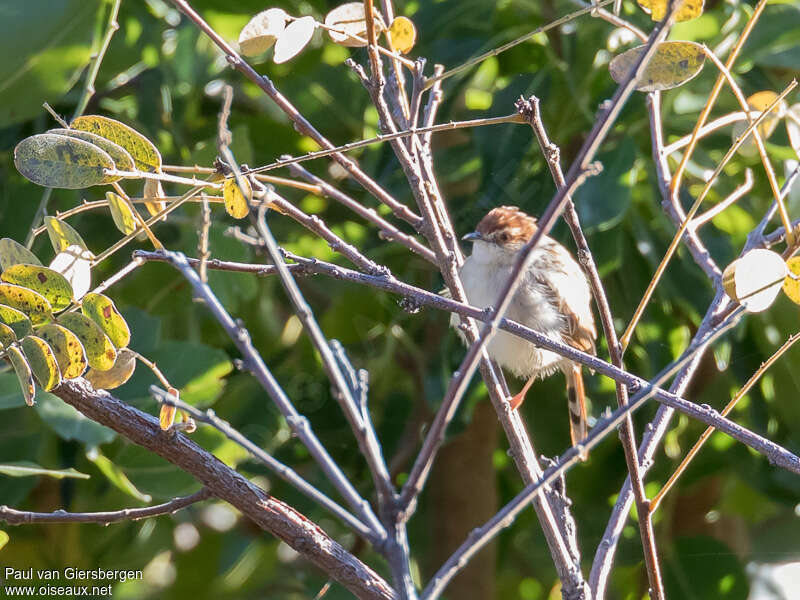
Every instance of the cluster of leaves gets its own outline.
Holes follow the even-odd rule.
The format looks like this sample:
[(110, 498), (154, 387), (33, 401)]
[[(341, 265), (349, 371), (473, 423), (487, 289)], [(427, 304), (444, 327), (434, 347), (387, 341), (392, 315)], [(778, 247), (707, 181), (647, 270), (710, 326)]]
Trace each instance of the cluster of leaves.
[(45, 391), (50, 391), (64, 380), (84, 376), (100, 388), (111, 389), (122, 384), (130, 378), (135, 367), (135, 357), (127, 348), (130, 338), (130, 329), (111, 299), (102, 294), (88, 292), (92, 254), (79, 244), (70, 244), (72, 236), (60, 235), (51, 220), (47, 230), (58, 237), (60, 250), (48, 267), (44, 267), (36, 257), (23, 246), (8, 238), (0, 239), (0, 281), (0, 345), (15, 369), (26, 403), (32, 407), (35, 396), (34, 380)]

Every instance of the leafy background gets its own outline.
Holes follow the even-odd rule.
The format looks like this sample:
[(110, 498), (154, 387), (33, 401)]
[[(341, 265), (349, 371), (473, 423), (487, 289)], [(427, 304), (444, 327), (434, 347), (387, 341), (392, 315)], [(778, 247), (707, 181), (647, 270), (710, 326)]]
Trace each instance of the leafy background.
[[(125, 1), (88, 110), (125, 121), (155, 141), (168, 164), (209, 165), (214, 157), (219, 98), (212, 95), (220, 80), (233, 84), (236, 96), (230, 121), (237, 160), (253, 165), (314, 148), (256, 88), (230, 71), (208, 40), (163, 0)], [(0, 552), (0, 563), (17, 567), (145, 569), (145, 580), (116, 585), (114, 598), (313, 598), (326, 578), (223, 505), (207, 503), (167, 517), (106, 527), (76, 524), (6, 528), (11, 540)], [(752, 565), (791, 562), (800, 559), (800, 482), (721, 434), (715, 434), (655, 516), (669, 598), (748, 598)], [(27, 461), (51, 469), (75, 469), (89, 479), (0, 476), (0, 503), (28, 510), (107, 510), (165, 500), (199, 487), (187, 475), (80, 416), (53, 396), (42, 394), (35, 410), (25, 407), (8, 368), (0, 376), (0, 463)], [(405, 313), (393, 296), (320, 278), (300, 281), (328, 337), (341, 340), (356, 365), (371, 371), (370, 406), (394, 474), (402, 481), (421, 431), (435, 409), (463, 351), (440, 312)], [(208, 406), (328, 493), (334, 493), (256, 383), (234, 369), (235, 348), (170, 268), (150, 263), (110, 290), (134, 332), (131, 347), (156, 361), (189, 401)], [(13, 168), (12, 148), (22, 138), (54, 126), (40, 105), (45, 100), (69, 116), (81, 95), (85, 66), (105, 29), (108, 0), (29, 0), (0, 7), (0, 154), (0, 234), (24, 241), (43, 190), (25, 181)], [(598, 105), (615, 89), (606, 69), (614, 41), (611, 25), (585, 16), (447, 81), (439, 121), (510, 113), (516, 97), (533, 93), (541, 98), (545, 122), (567, 165), (593, 122)], [(600, 155), (606, 169), (582, 188), (576, 201), (621, 329), (631, 313), (675, 230), (660, 210), (643, 94), (630, 101)], [(522, 487), (480, 385), (474, 384), (409, 530), (416, 572), (428, 577), (454, 545)], [(214, 272), (209, 279), (228, 310), (247, 324), (258, 348), (290, 396), (361, 492), (370, 493), (370, 478), (314, 355), (276, 281)], [(437, 134), (436, 167), (458, 232), (467, 232), (486, 210), (513, 203), (536, 215), (549, 200), (555, 186), (527, 127), (506, 126)], [(400, 1), (397, 12), (412, 17), (420, 32), (414, 54), (451, 66), (576, 8), (570, 1)], [(287, 65), (257, 64), (328, 138), (342, 143), (375, 134), (378, 119), (361, 85), (342, 63), (350, 55), (365, 63), (365, 52), (333, 46), (317, 32), (310, 48)], [(668, 270), (626, 356), (630, 370), (648, 377), (682, 351), (714, 292), (686, 252), (680, 252)], [(448, 598), (548, 598), (557, 579), (534, 515), (526, 511), (451, 589)], [(749, 317), (708, 355), (686, 396), (720, 408), (797, 325), (798, 308), (783, 298), (765, 314)], [(799, 72), (800, 6), (788, 0), (768, 6), (734, 71), (745, 93), (781, 89)], [(626, 471), (618, 440), (610, 438), (567, 477), (587, 569)], [(732, 414), (734, 419), (798, 453), (800, 444), (797, 359), (796, 349), (775, 365)], [(754, 190), (703, 230), (704, 239), (721, 265), (733, 259), (772, 197), (755, 157), (732, 160), (708, 202), (719, 200), (741, 182), (745, 167), (755, 170)], [(284, 189), (302, 209), (321, 216), (340, 234), (405, 280), (430, 290), (440, 289), (441, 279), (429, 264), (379, 240), (375, 232), (333, 202)], [(386, 575), (385, 564), (335, 521), (211, 429), (200, 428), (194, 439), (296, 507)], [(536, 385), (523, 408), (538, 452), (553, 456), (564, 450), (569, 439), (561, 379), (556, 377)], [(672, 39), (695, 40), (716, 48), (740, 29), (752, 7), (747, 2), (709, 0), (703, 17), (675, 27)], [(667, 141), (689, 132), (716, 75), (709, 65), (691, 84), (663, 95)], [(609, 597), (632, 599), (647, 596), (639, 538), (633, 516), (623, 532)], [(227, 40), (234, 40), (249, 17), (268, 6), (252, 1), (198, 0), (192, 3)], [(703, 429), (679, 416), (648, 478), (647, 491), (656, 492)], [(355, 152), (363, 167), (402, 201), (413, 202), (388, 146)], [(325, 244), (278, 214), (271, 221), (280, 242), (294, 253), (342, 262)], [(157, 229), (160, 238), (170, 247), (195, 254), (199, 211), (191, 206)], [(96, 254), (119, 238), (107, 213), (89, 213), (70, 219)], [(225, 234), (232, 221), (215, 209), (210, 243), (215, 258), (262, 261)], [(728, 148), (731, 134), (725, 131), (705, 139), (690, 166), (690, 191)], [(157, 411), (145, 390), (154, 379), (142, 369), (117, 394), (145, 411)], [(615, 403), (612, 383), (598, 376), (587, 378), (594, 416)], [(275, 2), (294, 15), (324, 15), (335, 2)], [(64, 210), (101, 193), (55, 191), (49, 210)], [(777, 163), (794, 157), (782, 128), (766, 145)], [(96, 283), (128, 262), (124, 251), (95, 269)], [(623, 3), (625, 16), (644, 29), (650, 22), (630, 1)], [(336, 184), (369, 206), (376, 203), (348, 180)], [(45, 261), (53, 255), (45, 236), (38, 237), (33, 250)], [(715, 114), (738, 110), (731, 95), (723, 92)], [(321, 160), (309, 166), (323, 177), (336, 177)], [(566, 227), (558, 225), (553, 236), (571, 245)], [(655, 410), (649, 405), (635, 419), (641, 425)], [(334, 584), (326, 598), (349, 597)]]

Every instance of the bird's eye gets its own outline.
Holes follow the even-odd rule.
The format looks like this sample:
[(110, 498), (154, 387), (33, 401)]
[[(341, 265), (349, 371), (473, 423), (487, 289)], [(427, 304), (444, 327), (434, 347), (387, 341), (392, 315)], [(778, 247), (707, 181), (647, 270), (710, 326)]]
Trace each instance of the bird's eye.
[(498, 237), (500, 242), (505, 243), (507, 243), (510, 239), (510, 234), (507, 232), (501, 232)]

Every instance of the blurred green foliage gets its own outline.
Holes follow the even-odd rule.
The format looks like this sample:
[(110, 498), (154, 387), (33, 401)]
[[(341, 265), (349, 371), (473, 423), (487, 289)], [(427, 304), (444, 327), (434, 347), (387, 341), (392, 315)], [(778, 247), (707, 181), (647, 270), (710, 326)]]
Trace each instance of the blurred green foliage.
[[(231, 71), (210, 42), (165, 0), (125, 0), (87, 112), (119, 118), (156, 142), (166, 163), (209, 166), (215, 157), (219, 81), (233, 84), (232, 149), (238, 160), (253, 166), (314, 149), (256, 87)], [(64, 567), (145, 569), (145, 581), (118, 584), (113, 597), (123, 598), (312, 598), (326, 579), (283, 546), (219, 505), (207, 503), (164, 518), (102, 527), (78, 524), (5, 528), (11, 539), (0, 552), (2, 565), (60, 569)], [(800, 481), (720, 434), (713, 436), (655, 517), (669, 598), (744, 599), (748, 594), (747, 564), (800, 560)], [(27, 461), (55, 470), (73, 468), (91, 479), (0, 476), (0, 504), (34, 510), (109, 510), (196, 491), (198, 485), (186, 474), (82, 417), (52, 396), (42, 394), (34, 411), (24, 406), (11, 371), (0, 374), (0, 463)], [(193, 304), (187, 284), (164, 264), (147, 264), (109, 291), (132, 328), (132, 348), (155, 360), (188, 401), (214, 409), (248, 436), (335, 498), (334, 492), (254, 380), (234, 369), (236, 350), (202, 305)], [(23, 179), (13, 167), (12, 149), (20, 139), (54, 126), (40, 106), (46, 99), (60, 114), (71, 115), (82, 93), (87, 63), (105, 31), (109, 0), (31, 0), (0, 5), (0, 150), (0, 234), (24, 241), (43, 191)], [(463, 351), (441, 312), (405, 313), (394, 296), (316, 276), (300, 282), (328, 337), (342, 340), (355, 365), (371, 371), (370, 408), (387, 458), (403, 452), (435, 410)], [(615, 85), (608, 74), (610, 24), (587, 16), (493, 58), (445, 83), (439, 122), (510, 113), (519, 95), (539, 95), (548, 131), (567, 166)], [(621, 331), (675, 230), (662, 211), (652, 162), (644, 94), (632, 97), (599, 156), (606, 169), (582, 188), (575, 198)], [(275, 376), (360, 491), (370, 497), (371, 480), (320, 366), (277, 281), (215, 271), (209, 280), (231, 315), (243, 320)], [(436, 169), (458, 232), (466, 232), (490, 207), (511, 203), (537, 215), (551, 198), (555, 186), (528, 127), (505, 126), (446, 132), (435, 137)], [(397, 11), (414, 19), (420, 35), (413, 54), (450, 67), (576, 8), (564, 0), (398, 2)], [(375, 134), (376, 116), (367, 95), (343, 61), (350, 55), (365, 64), (364, 50), (336, 47), (317, 33), (310, 47), (287, 65), (256, 64), (327, 138), (342, 143)], [(626, 356), (628, 368), (650, 377), (682, 351), (715, 292), (686, 251), (680, 251), (666, 273)], [(797, 326), (798, 308), (783, 298), (765, 314), (749, 317), (705, 359), (686, 397), (720, 408)], [(799, 71), (800, 8), (795, 1), (768, 5), (734, 71), (745, 93), (782, 89)], [(612, 436), (567, 477), (587, 571), (626, 471), (619, 442)], [(794, 451), (800, 452), (799, 349), (787, 354), (740, 403), (731, 417)], [(529, 510), (499, 538), (494, 576), (498, 598), (547, 599), (557, 578), (534, 514)], [(709, 196), (708, 207), (739, 185), (748, 166), (756, 173), (753, 191), (703, 229), (703, 238), (720, 266), (732, 261), (771, 200), (770, 189), (756, 158), (737, 157)], [(333, 202), (285, 189), (284, 194), (406, 281), (430, 290), (440, 290), (441, 279), (431, 266), (400, 247), (382, 242), (373, 229)], [(193, 439), (303, 512), (388, 577), (384, 563), (333, 519), (211, 429), (201, 428)], [(523, 409), (538, 452), (556, 456), (569, 440), (561, 379), (556, 377), (536, 385)], [(672, 36), (726, 49), (752, 10), (747, 2), (710, 0), (702, 18), (676, 26)], [(717, 73), (709, 65), (688, 85), (663, 95), (667, 142), (689, 133)], [(635, 520), (631, 519), (622, 535), (609, 598), (644, 598), (646, 584)], [(425, 497), (409, 528), (415, 569), (426, 577), (434, 571), (432, 523), (447, 518), (448, 508)], [(253, 1), (198, 0), (192, 3), (225, 39), (233, 41), (250, 16), (269, 6)], [(663, 483), (703, 428), (679, 416), (647, 480), (650, 494)], [(412, 206), (411, 194), (388, 146), (354, 151), (363, 168), (400, 199)], [(290, 251), (347, 264), (321, 241), (277, 213), (270, 218), (277, 238)], [(193, 204), (156, 229), (165, 245), (196, 256), (199, 209)], [(704, 139), (689, 166), (688, 190), (696, 195), (704, 171), (713, 168), (731, 143), (728, 129)], [(119, 238), (107, 212), (85, 212), (69, 220), (97, 254)], [(216, 259), (263, 261), (225, 233), (232, 221), (215, 207), (209, 244)], [(492, 457), (501, 504), (520, 490), (520, 480), (502, 442)], [(146, 392), (154, 377), (141, 368), (116, 395), (155, 415), (157, 408)], [(611, 382), (598, 376), (587, 378), (593, 416), (616, 403)], [(101, 197), (97, 188), (79, 192), (55, 191), (49, 201), (50, 213)], [(336, 3), (308, 0), (275, 3), (293, 14), (322, 16)], [(451, 433), (457, 436), (486, 392), (476, 383)], [(782, 128), (767, 145), (777, 166), (793, 156)], [(127, 249), (94, 269), (97, 283), (129, 261)], [(364, 203), (388, 214), (350, 180), (334, 183)], [(623, 15), (646, 30), (648, 17), (626, 0)], [(722, 94), (714, 115), (739, 110), (730, 92)], [(33, 249), (44, 262), (53, 256), (45, 235), (39, 235)], [(393, 463), (401, 481), (410, 461), (402, 456)], [(327, 162), (316, 161), (308, 168), (328, 179)], [(571, 245), (566, 227), (561, 223), (552, 235)], [(647, 405), (635, 420), (643, 425), (656, 408)], [(349, 597), (335, 585), (325, 598)]]

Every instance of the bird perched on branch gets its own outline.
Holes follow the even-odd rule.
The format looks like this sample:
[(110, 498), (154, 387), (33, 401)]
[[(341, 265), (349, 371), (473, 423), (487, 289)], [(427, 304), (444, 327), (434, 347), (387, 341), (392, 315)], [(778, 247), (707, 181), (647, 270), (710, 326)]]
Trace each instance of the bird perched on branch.
[[(508, 308), (505, 316), (545, 335), (588, 353), (595, 353), (596, 330), (591, 309), (591, 294), (587, 280), (579, 265), (564, 246), (545, 235), (533, 250), (533, 257)], [(493, 306), (511, 273), (519, 252), (537, 230), (537, 220), (513, 206), (501, 206), (488, 212), (478, 224), (475, 231), (461, 238), (474, 244), (472, 254), (465, 260), (460, 273), (469, 303), (480, 308)], [(509, 400), (512, 410), (519, 408), (532, 382), (561, 370), (566, 378), (572, 445), (583, 441), (588, 433), (584, 385), (580, 365), (505, 331), (498, 331), (488, 345), (489, 356), (517, 377), (527, 379), (523, 389)], [(450, 324), (457, 326), (460, 318), (453, 313)]]

